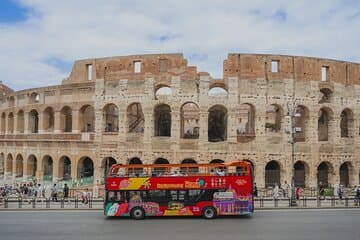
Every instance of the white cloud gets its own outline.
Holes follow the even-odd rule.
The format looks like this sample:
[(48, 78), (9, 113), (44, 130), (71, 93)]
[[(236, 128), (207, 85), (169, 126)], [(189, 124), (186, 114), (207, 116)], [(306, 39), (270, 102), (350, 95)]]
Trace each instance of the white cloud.
[(16, 89), (60, 84), (61, 79), (70, 74), (47, 60), (54, 58), (71, 63), (77, 59), (121, 55), (151, 53), (179, 52), (189, 59), (189, 64), (198, 66), (198, 71), (208, 71), (215, 77), (221, 77), (223, 61), (229, 52), (250, 52), (314, 56), (354, 61), (359, 61), (360, 52), (358, 45), (360, 34), (358, 10), (360, 6), (359, 1), (332, 1), (332, 5), (327, 0), (317, 1), (265, 1), (256, 0), (251, 2), (234, 0), (162, 1), (121, 1), (113, 0), (103, 1), (97, 0), (77, 1), (69, 0), (57, 1), (35, 0), (22, 0), (20, 3), (31, 9), (28, 19), (24, 22), (13, 24), (0, 24), (0, 80)]

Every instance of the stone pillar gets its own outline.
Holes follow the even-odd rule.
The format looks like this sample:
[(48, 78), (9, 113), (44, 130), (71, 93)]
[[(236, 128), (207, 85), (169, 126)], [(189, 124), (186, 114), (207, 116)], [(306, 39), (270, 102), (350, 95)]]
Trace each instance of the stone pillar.
[(207, 143), (208, 141), (208, 113), (207, 108), (203, 109), (200, 109), (199, 128), (200, 126), (199, 139), (199, 143)]
[(55, 111), (54, 114), (54, 133), (61, 133), (61, 115), (60, 111)]
[(77, 160), (73, 161), (72, 159), (71, 164), (71, 178), (73, 179), (77, 179), (77, 169), (78, 171), (77, 166)]
[(43, 111), (39, 111), (38, 114), (38, 120), (39, 118), (38, 127), (38, 131), (39, 133), (43, 133), (45, 132), (44, 129), (44, 115)]
[(72, 109), (72, 133), (79, 133), (80, 131), (80, 123), (79, 125), (80, 121), (79, 116), (80, 115), (79, 113), (79, 109)]
[(206, 144), (208, 141), (208, 97), (209, 85), (210, 77), (207, 75), (203, 75), (205, 76), (200, 76), (199, 93), (199, 106), (200, 112), (199, 125), (200, 129), (199, 134), (199, 143)]
[(57, 182), (58, 180), (62, 179), (62, 176), (60, 176), (59, 169), (60, 166), (58, 165), (60, 165), (58, 160), (54, 160), (53, 158), (53, 182)]
[(145, 121), (144, 126), (144, 143), (146, 143), (150, 144), (152, 139), (152, 137), (154, 133), (153, 118), (153, 114), (151, 110), (152, 109), (144, 109), (144, 117)]
[(14, 123), (13, 128), (13, 133), (16, 134), (18, 133), (18, 115), (16, 114), (14, 114), (13, 125)]
[(30, 133), (29, 124), (29, 112), (24, 112), (24, 134), (28, 134)]
[(180, 116), (180, 109), (178, 106), (174, 106), (171, 110), (171, 138), (173, 142), (178, 142), (180, 138), (180, 121), (181, 123)]

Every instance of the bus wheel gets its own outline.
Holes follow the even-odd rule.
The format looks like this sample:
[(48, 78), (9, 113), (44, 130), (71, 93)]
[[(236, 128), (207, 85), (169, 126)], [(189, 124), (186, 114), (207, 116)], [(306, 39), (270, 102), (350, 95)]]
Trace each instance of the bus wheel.
[(204, 207), (202, 212), (202, 216), (206, 219), (211, 219), (216, 218), (217, 215), (216, 210), (214, 207), (208, 206), (206, 207)]
[(145, 218), (145, 212), (143, 208), (139, 207), (136, 207), (132, 209), (131, 212), (131, 217), (136, 220), (140, 220)]

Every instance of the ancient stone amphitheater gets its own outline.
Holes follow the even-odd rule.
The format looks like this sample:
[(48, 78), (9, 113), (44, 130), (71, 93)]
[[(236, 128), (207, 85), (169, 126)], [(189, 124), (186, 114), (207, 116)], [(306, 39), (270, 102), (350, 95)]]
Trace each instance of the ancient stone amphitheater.
[(130, 164), (171, 163), (212, 163), (233, 161), (245, 159), (253, 164), (257, 186), (264, 187), (291, 181), (293, 161), (295, 172), (295, 184), (302, 187), (315, 187), (319, 184), (352, 186), (359, 183), (360, 160), (359, 156), (360, 130), (360, 64), (333, 60), (306, 57), (252, 54), (229, 54), (223, 65), (223, 79), (215, 79), (205, 72), (197, 72), (196, 67), (189, 66), (181, 54), (155, 54), (80, 60), (74, 63), (70, 76), (62, 81), (61, 85), (14, 91), (1, 83), (0, 122), (0, 180), (10, 182), (35, 179), (53, 181), (88, 178), (99, 182), (110, 165), (114, 163)]

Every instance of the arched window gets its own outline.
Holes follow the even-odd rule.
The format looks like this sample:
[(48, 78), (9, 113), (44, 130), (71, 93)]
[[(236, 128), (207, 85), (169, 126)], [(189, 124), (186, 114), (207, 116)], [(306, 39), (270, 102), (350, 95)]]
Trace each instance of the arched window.
[(181, 167), (180, 169), (180, 173), (184, 173), (183, 174), (187, 172), (192, 174), (197, 173), (199, 172), (199, 168), (195, 165), (197, 165), (197, 163), (194, 159), (189, 158), (182, 160), (181, 164), (190, 164), (194, 166), (188, 167)]
[(131, 133), (143, 133), (144, 131), (144, 125), (145, 121), (144, 116), (141, 105), (140, 103), (133, 103), (127, 107), (127, 118), (128, 132)]
[(8, 133), (14, 133), (14, 116), (12, 112), (10, 112), (8, 116)]
[(2, 133), (4, 133), (6, 128), (6, 114), (4, 113), (2, 113), (1, 118), (1, 127), (0, 125), (1, 129), (0, 129)]
[(199, 134), (200, 124), (199, 125), (200, 114), (198, 106), (194, 103), (193, 102), (189, 102), (184, 104), (181, 108), (181, 137), (187, 139), (197, 139), (199, 138)]
[(105, 106), (103, 112), (104, 112), (105, 126), (105, 132), (118, 132), (119, 130), (119, 114), (118, 107), (114, 104), (109, 104)]
[(84, 157), (79, 160), (77, 170), (78, 168), (78, 175), (77, 173), (78, 178), (84, 178), (93, 177), (94, 173), (94, 167), (92, 159), (91, 159), (88, 157)]
[(276, 161), (272, 160), (266, 164), (265, 171), (265, 187), (273, 187), (276, 185), (280, 186), (280, 166)]
[(7, 176), (12, 176), (13, 162), (13, 156), (10, 154), (8, 154), (6, 161), (5, 172)]
[(214, 106), (209, 109), (208, 124), (208, 141), (213, 142), (227, 141), (227, 109), (224, 107), (219, 105), (215, 105), (217, 106)]
[(275, 104), (271, 104), (273, 105), (269, 105), (266, 109), (266, 121), (265, 125), (266, 131), (271, 132), (280, 132), (282, 126), (283, 116), (283, 111), (281, 107)]
[[(157, 176), (163, 175), (165, 173), (166, 169), (167, 168), (161, 167), (155, 167), (153, 170), (153, 174), (155, 174)], [(154, 163), (155, 164), (169, 164), (169, 161), (166, 159), (162, 158), (158, 158)]]
[(53, 161), (52, 157), (47, 155), (43, 159), (44, 178), (44, 181), (52, 181), (53, 177)]
[(80, 108), (80, 121), (81, 131), (84, 132), (94, 132), (95, 128), (95, 118), (94, 107), (90, 105), (85, 105)]
[[(142, 174), (143, 172), (143, 168), (132, 168), (132, 169), (130, 168), (128, 173), (130, 176), (135, 174), (136, 175), (138, 176)], [(139, 158), (135, 157), (129, 160), (129, 165), (142, 164), (142, 162)]]
[(31, 133), (38, 133), (39, 121), (39, 116), (37, 111), (33, 109), (29, 113), (29, 129)]
[(332, 173), (332, 167), (330, 163), (326, 162), (323, 162), (318, 166), (317, 171), (317, 180), (318, 186), (323, 185), (321, 186), (328, 187), (330, 182), (329, 179), (330, 173)]
[(318, 141), (328, 141), (329, 139), (329, 129), (331, 129), (332, 123), (332, 112), (330, 109), (326, 108), (321, 108), (319, 112), (318, 127)]
[(340, 166), (339, 170), (340, 178), (340, 184), (345, 187), (350, 187), (351, 185), (350, 177), (350, 173), (352, 169), (351, 163), (349, 162), (345, 162)]
[(172, 91), (170, 87), (166, 86), (158, 86), (158, 88), (156, 88), (155, 94), (155, 98), (157, 99), (162, 96), (168, 96), (172, 94)]
[(255, 136), (255, 111), (253, 106), (249, 104), (241, 104), (238, 110), (238, 124), (236, 130), (238, 142), (245, 142), (254, 138)]
[(171, 135), (171, 107), (165, 104), (161, 104), (161, 105), (156, 106), (154, 110), (154, 114), (155, 122), (154, 120), (155, 127), (154, 125), (155, 132), (154, 136), (165, 136), (170, 137)]
[(208, 92), (208, 95), (211, 96), (227, 96), (228, 94), (227, 90), (225, 88), (221, 87), (215, 87), (211, 88)]
[(17, 155), (16, 160), (16, 169), (15, 176), (18, 177), (23, 177), (23, 159), (22, 155), (18, 154), (20, 155)]
[(29, 103), (32, 104), (39, 103), (40, 97), (38, 93), (34, 92), (30, 95)]
[(306, 185), (306, 171), (307, 167), (305, 163), (301, 161), (297, 161), (294, 166), (295, 184), (296, 187), (300, 187), (304, 188)]
[(329, 103), (331, 102), (333, 93), (331, 89), (326, 88), (322, 88), (321, 90), (320, 88), (319, 99), (319, 104), (325, 103)]
[(54, 130), (54, 111), (52, 107), (48, 107), (44, 110), (43, 115), (43, 127), (44, 131), (49, 132), (53, 132)]
[(295, 117), (295, 141), (298, 142), (304, 142), (306, 138), (306, 137), (309, 133), (308, 134), (309, 128), (308, 130), (309, 118), (309, 110), (304, 106), (300, 105), (296, 110)]
[(59, 167), (59, 175), (63, 180), (67, 180), (71, 179), (71, 161), (69, 157), (65, 156), (64, 156), (60, 158)]
[(353, 128), (353, 114), (351, 110), (347, 108), (343, 110), (340, 117), (341, 117), (340, 123), (341, 133), (341, 137), (343, 138), (347, 138), (352, 136)]
[(60, 123), (62, 132), (72, 132), (72, 109), (70, 107), (66, 106), (64, 107), (63, 107), (60, 113)]

